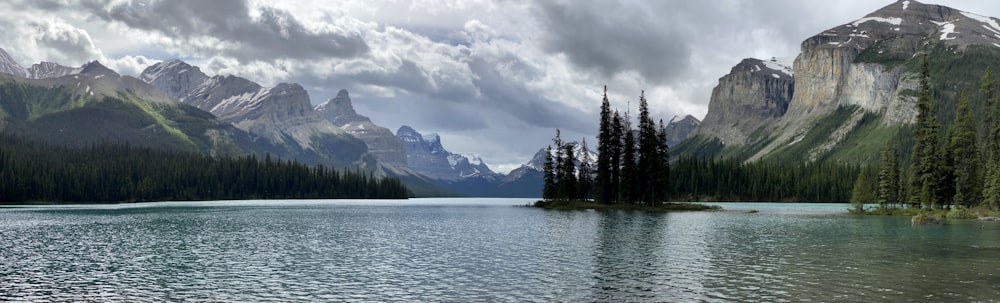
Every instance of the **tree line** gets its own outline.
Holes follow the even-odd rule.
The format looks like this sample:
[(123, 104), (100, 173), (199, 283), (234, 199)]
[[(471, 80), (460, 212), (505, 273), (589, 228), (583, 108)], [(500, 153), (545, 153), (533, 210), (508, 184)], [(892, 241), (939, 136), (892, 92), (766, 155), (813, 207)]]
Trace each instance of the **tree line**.
[(1000, 104), (997, 99), (996, 82), (991, 70), (987, 67), (981, 79), (979, 90), (985, 114), (985, 123), (977, 123), (971, 107), (970, 98), (966, 92), (961, 92), (955, 111), (954, 121), (946, 134), (942, 135), (942, 125), (937, 120), (937, 105), (930, 89), (928, 59), (924, 57), (919, 78), (919, 92), (916, 106), (917, 114), (913, 132), (914, 141), (909, 164), (909, 174), (904, 177), (905, 165), (901, 164), (899, 146), (889, 144), (883, 152), (876, 183), (873, 189), (865, 174), (859, 174), (850, 201), (859, 208), (864, 203), (877, 202), (881, 208), (921, 207), (933, 209), (959, 206), (967, 208), (981, 206), (996, 210), (1000, 205), (1000, 121)]
[(59, 203), (91, 202), (96, 203), (185, 200), (276, 199), (379, 198), (407, 198), (410, 192), (397, 178), (377, 177), (367, 171), (343, 171), (323, 166), (310, 166), (294, 161), (274, 159), (268, 154), (262, 159), (254, 155), (216, 158), (192, 153), (156, 150), (109, 142), (93, 144), (88, 148), (55, 147), (6, 134), (0, 134), (0, 203), (48, 202)]

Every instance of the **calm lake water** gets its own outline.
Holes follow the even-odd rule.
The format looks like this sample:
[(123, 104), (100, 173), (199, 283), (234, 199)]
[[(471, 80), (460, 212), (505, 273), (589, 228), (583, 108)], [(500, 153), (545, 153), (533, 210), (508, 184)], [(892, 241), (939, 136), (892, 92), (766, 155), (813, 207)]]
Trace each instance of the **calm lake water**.
[(245, 201), (67, 206), (0, 207), (0, 301), (283, 301), (386, 302), (442, 301), (462, 302), (717, 301), (897, 301), (996, 301), (1000, 296), (1000, 223), (960, 221), (938, 226), (911, 226), (909, 219), (844, 215), (847, 204), (721, 204), (728, 211), (665, 213), (570, 211), (548, 211), (511, 205), (528, 203), (529, 199), (417, 199), (408, 201)]

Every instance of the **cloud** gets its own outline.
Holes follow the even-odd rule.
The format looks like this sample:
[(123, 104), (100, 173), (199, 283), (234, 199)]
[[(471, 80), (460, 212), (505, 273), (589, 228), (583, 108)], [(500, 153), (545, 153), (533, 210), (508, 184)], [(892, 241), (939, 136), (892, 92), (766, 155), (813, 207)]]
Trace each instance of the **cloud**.
[(127, 75), (136, 77), (147, 67), (153, 64), (160, 62), (160, 60), (151, 59), (140, 55), (136, 56), (130, 55), (129, 55), (118, 58), (105, 58), (102, 60), (102, 64), (122, 75)]
[(302, 22), (286, 11), (267, 6), (250, 6), (246, 1), (238, 0), (153, 0), (149, 1), (132, 1), (97, 5), (91, 1), (91, 13), (104, 21), (123, 24), (131, 29), (159, 34), (192, 48), (185, 51), (197, 51), (206, 56), (224, 55), (238, 59), (241, 63), (259, 60), (289, 59), (312, 60), (332, 57), (349, 59), (369, 52), (368, 46), (358, 34), (335, 28), (309, 29)]
[(595, 70), (608, 77), (627, 71), (637, 71), (645, 78), (657, 81), (672, 81), (688, 68), (691, 50), (683, 41), (692, 29), (684, 24), (674, 24), (664, 27), (655, 20), (674, 17), (653, 15), (664, 11), (651, 9), (633, 1), (626, 5), (617, 3), (598, 1), (545, 1), (539, 3), (535, 13), (544, 29), (543, 34), (544, 47), (549, 51), (566, 54), (573, 63), (582, 68)]
[(42, 61), (66, 62), (63, 64), (78, 65), (103, 57), (102, 53), (94, 44), (88, 32), (61, 20), (57, 19), (38, 17), (30, 13), (25, 20), (0, 19), (0, 25), (6, 32), (6, 45), (2, 46), (23, 64), (27, 66)]

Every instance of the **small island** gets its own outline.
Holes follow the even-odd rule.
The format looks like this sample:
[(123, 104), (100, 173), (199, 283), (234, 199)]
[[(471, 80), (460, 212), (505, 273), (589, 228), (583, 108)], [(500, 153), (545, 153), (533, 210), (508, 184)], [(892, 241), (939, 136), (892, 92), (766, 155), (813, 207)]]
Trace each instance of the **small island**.
[(540, 200), (535, 202), (533, 206), (546, 209), (559, 210), (598, 210), (602, 211), (609, 210), (632, 210), (652, 212), (691, 211), (722, 210), (720, 206), (683, 202), (668, 202), (654, 205), (634, 204), (603, 204), (592, 201), (574, 200), (552, 200), (550, 201)]
[(535, 207), (562, 210), (632, 210), (660, 212), (665, 211), (687, 211), (720, 210), (721, 207), (690, 203), (662, 203), (668, 196), (670, 173), (670, 156), (666, 137), (666, 127), (662, 119), (657, 124), (650, 115), (644, 92), (639, 96), (639, 126), (637, 131), (632, 129), (628, 113), (623, 116), (617, 111), (612, 112), (605, 87), (601, 108), (597, 152), (596, 171), (592, 166), (592, 156), (584, 138), (580, 144), (562, 141), (558, 128), (554, 139), (555, 151), (550, 145), (546, 150), (543, 168), (543, 199), (534, 203)]

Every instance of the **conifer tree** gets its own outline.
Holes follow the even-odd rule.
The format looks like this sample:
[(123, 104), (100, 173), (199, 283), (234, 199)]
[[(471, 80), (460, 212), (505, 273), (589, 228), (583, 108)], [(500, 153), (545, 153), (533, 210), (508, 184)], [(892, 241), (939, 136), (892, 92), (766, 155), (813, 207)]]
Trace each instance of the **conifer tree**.
[(986, 124), (988, 134), (987, 138), (985, 154), (986, 160), (986, 170), (983, 189), (983, 199), (982, 203), (993, 209), (1000, 207), (1000, 120), (1000, 102), (996, 101), (995, 81), (991, 70), (988, 66), (982, 78), (980, 90), (986, 106), (985, 110), (987, 115)]
[(669, 192), (668, 189), (670, 186), (670, 162), (669, 147), (667, 143), (666, 126), (661, 118), (657, 134), (657, 141), (658, 145), (657, 152), (659, 165), (657, 169), (654, 197), (654, 201), (665, 201)]
[(941, 194), (944, 190), (943, 183), (944, 177), (941, 171), (943, 164), (942, 154), (939, 148), (939, 126), (936, 119), (936, 112), (930, 90), (928, 60), (925, 55), (920, 76), (920, 90), (917, 103), (917, 119), (914, 131), (914, 145), (911, 160), (912, 169), (911, 180), (911, 203), (916, 203), (931, 208), (935, 207), (942, 199)]
[(881, 208), (894, 208), (899, 202), (900, 195), (899, 164), (899, 155), (894, 146), (887, 145), (882, 154), (881, 170), (879, 176), (879, 189), (878, 202)]
[(590, 155), (590, 150), (586, 141), (586, 137), (581, 140), (580, 163), (578, 170), (577, 183), (578, 181), (578, 194), (580, 199), (587, 200), (593, 198), (593, 185), (594, 183), (592, 162), (593, 160)]
[(652, 193), (656, 182), (655, 176), (660, 163), (657, 154), (657, 142), (656, 127), (650, 115), (647, 102), (643, 91), (640, 96), (639, 115), (639, 136), (638, 169), (637, 175), (638, 182), (639, 200), (646, 203), (654, 204)]
[(954, 180), (955, 193), (954, 198), (956, 205), (970, 207), (979, 202), (982, 189), (979, 170), (980, 162), (980, 156), (977, 148), (975, 127), (968, 97), (963, 91), (960, 97), (954, 123), (951, 130), (948, 149), (951, 156)]
[(863, 169), (858, 175), (853, 187), (850, 202), (856, 212), (863, 211), (864, 204), (873, 202), (875, 198), (873, 192), (869, 187), (867, 175)]
[(637, 202), (638, 198), (638, 175), (639, 171), (637, 167), (636, 158), (636, 144), (629, 115), (626, 113), (621, 131), (624, 135), (623, 141), (620, 186), (620, 201), (631, 204)]
[(597, 202), (607, 204), (612, 203), (612, 190), (611, 171), (613, 163), (611, 159), (613, 144), (611, 144), (612, 140), (612, 119), (609, 100), (607, 96), (607, 86), (605, 86), (600, 111), (600, 121), (597, 148), (598, 155), (597, 164), (597, 178), (596, 183), (597, 193), (596, 197)]
[(579, 196), (577, 192), (578, 187), (576, 175), (576, 169), (575, 146), (577, 145), (571, 142), (563, 144), (563, 156), (559, 168), (559, 183), (558, 185), (560, 198), (566, 200), (572, 200), (579, 199)]
[(624, 139), (623, 126), (625, 124), (622, 117), (616, 109), (613, 117), (612, 128), (612, 134), (610, 143), (614, 145), (610, 148), (611, 154), (610, 160), (612, 164), (611, 171), (611, 187), (612, 185), (611, 197), (618, 203), (623, 202), (620, 200), (621, 182), (621, 168), (623, 149), (622, 143)]
[(552, 155), (552, 150), (551, 145), (546, 148), (545, 153), (545, 161), (543, 165), (543, 200), (552, 200), (556, 198), (556, 187), (555, 180), (554, 161)]

